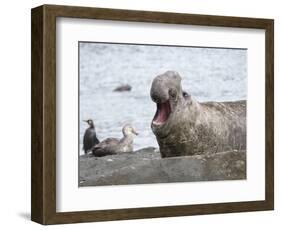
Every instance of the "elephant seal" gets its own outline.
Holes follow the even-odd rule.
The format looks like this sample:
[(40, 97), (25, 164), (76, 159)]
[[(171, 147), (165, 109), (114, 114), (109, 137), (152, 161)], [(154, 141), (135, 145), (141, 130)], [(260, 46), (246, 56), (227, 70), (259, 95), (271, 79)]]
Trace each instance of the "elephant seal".
[(128, 84), (124, 84), (126, 85), (121, 85), (114, 89), (113, 91), (116, 92), (120, 92), (131, 91), (132, 88), (133, 87)]
[(186, 92), (182, 90), (180, 75), (174, 71), (168, 71), (163, 74), (155, 77), (152, 83), (150, 94), (151, 98), (157, 105), (156, 113), (151, 123), (151, 128), (157, 139), (162, 157), (170, 157), (201, 154), (208, 153), (213, 153), (232, 150), (246, 150), (246, 101), (224, 102), (208, 102), (200, 103), (193, 97)]

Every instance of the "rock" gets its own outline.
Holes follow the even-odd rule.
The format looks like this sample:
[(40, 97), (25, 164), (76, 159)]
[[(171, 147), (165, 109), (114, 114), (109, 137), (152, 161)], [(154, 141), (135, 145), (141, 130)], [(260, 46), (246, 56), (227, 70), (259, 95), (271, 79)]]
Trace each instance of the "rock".
[(130, 85), (126, 84), (124, 85), (122, 85), (114, 89), (114, 92), (118, 92), (131, 91), (132, 87)]
[(168, 158), (162, 158), (158, 149), (152, 148), (146, 148), (134, 152), (108, 156), (98, 158), (87, 155), (80, 156), (80, 181), (79, 186), (112, 185), (139, 184), (156, 183), (183, 182), (202, 181), (231, 180), (246, 179), (246, 151), (232, 151), (209, 154)]

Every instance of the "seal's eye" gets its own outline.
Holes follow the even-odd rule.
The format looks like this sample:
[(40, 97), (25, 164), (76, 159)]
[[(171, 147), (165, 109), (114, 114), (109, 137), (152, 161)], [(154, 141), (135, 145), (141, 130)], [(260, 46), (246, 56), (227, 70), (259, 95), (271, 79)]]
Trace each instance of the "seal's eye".
[(183, 97), (187, 98), (189, 95), (187, 92), (183, 91)]

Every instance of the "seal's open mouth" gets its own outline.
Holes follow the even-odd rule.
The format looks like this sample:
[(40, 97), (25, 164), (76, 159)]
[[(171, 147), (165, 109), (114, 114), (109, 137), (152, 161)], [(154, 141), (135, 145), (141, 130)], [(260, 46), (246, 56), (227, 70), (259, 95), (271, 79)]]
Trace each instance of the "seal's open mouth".
[(165, 123), (168, 119), (170, 115), (171, 111), (171, 108), (169, 100), (165, 101), (167, 102), (161, 103), (157, 103), (157, 110), (155, 115), (153, 119), (153, 124), (156, 125), (161, 125)]

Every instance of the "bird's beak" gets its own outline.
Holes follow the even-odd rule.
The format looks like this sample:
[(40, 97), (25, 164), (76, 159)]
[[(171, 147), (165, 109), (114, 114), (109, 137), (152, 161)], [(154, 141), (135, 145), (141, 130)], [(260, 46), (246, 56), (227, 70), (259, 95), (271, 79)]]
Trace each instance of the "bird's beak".
[(138, 131), (137, 133), (134, 129), (133, 132), (135, 135), (138, 135)]
[(89, 121), (86, 120), (82, 120), (87, 123)]

